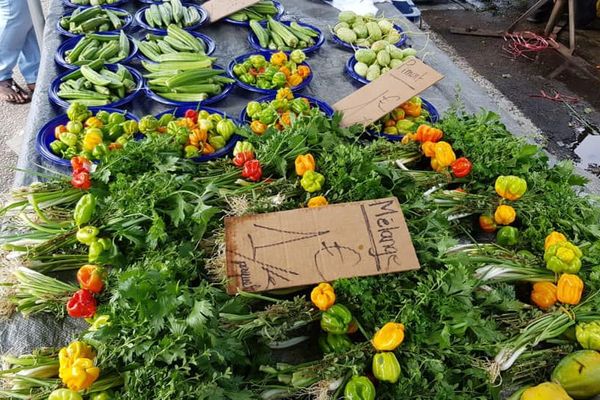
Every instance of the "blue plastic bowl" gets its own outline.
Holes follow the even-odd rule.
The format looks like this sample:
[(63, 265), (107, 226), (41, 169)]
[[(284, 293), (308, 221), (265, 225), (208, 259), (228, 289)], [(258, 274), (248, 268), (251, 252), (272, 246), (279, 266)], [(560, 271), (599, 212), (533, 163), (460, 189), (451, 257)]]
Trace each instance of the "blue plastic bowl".
[[(152, 91), (148, 86), (146, 81), (144, 79), (144, 89), (146, 93), (146, 96), (160, 103), (173, 106), (191, 108), (195, 109), (200, 103), (203, 105), (213, 104), (218, 102), (226, 98), (234, 87), (233, 83), (224, 85), (223, 91), (217, 95), (209, 98), (201, 102), (179, 102), (167, 99)], [(226, 70), (221, 66), (217, 65), (213, 65), (213, 69), (219, 69)]]
[[(72, 70), (80, 67), (67, 62), (65, 58), (66, 52), (74, 48), (84, 36), (77, 36), (69, 39), (64, 42), (59, 46), (55, 55), (55, 63), (64, 68)], [(137, 46), (133, 40), (128, 36), (129, 41), (130, 45), (130, 52), (128, 56), (122, 60), (119, 61), (119, 63), (129, 63), (136, 55), (138, 50)], [(109, 36), (114, 34), (101, 33), (101, 35)]]
[[(343, 41), (336, 35), (332, 32), (332, 41), (341, 46), (350, 50), (354, 50), (360, 48), (369, 48), (367, 47), (354, 45), (350, 43)], [(405, 34), (402, 28), (394, 23), (394, 27), (400, 34), (401, 38), (395, 45), (399, 47), (405, 44), (407, 40), (407, 34)]]
[(345, 72), (353, 79), (358, 82), (362, 84), (367, 84), (371, 82), (367, 80), (367, 79), (359, 75), (354, 71), (354, 67), (357, 63), (357, 61), (354, 55), (350, 57), (345, 65)]
[[(92, 7), (94, 6), (88, 5), (80, 5), (72, 3), (70, 0), (62, 0), (62, 2), (66, 7), (75, 8), (81, 7), (83, 8), (87, 8)], [(127, 1), (129, 0), (116, 0), (115, 2), (109, 5), (101, 5), (101, 7), (116, 7), (121, 6), (129, 2)]]
[[(214, 40), (208, 36), (201, 33), (195, 32), (188, 32), (193, 36), (201, 39), (205, 42), (206, 46), (205, 53), (209, 55), (213, 54), (216, 49), (216, 44)], [(137, 51), (137, 58), (149, 62), (155, 62), (155, 61), (148, 59), (141, 51)], [(165, 36), (166, 34), (162, 35), (157, 36)]]
[[(114, 7), (103, 6), (102, 8), (107, 9), (114, 11), (128, 13), (124, 18), (124, 23), (121, 29), (108, 31), (96, 32), (99, 33), (118, 33), (122, 30), (124, 31), (128, 29), (132, 22), (133, 18), (130, 13), (123, 9)], [(60, 18), (56, 24), (56, 29), (61, 35), (69, 37), (73, 37), (80, 36), (79, 34), (76, 34), (64, 29), (60, 25)], [(64, 15), (65, 16), (69, 16), (73, 13), (71, 12)], [(90, 8), (88, 7), (78, 7), (81, 8)]]
[[(333, 108), (328, 104), (322, 100), (310, 96), (300, 95), (296, 95), (295, 98), (307, 98), (312, 107), (316, 106), (328, 117), (332, 117), (334, 113)], [(241, 112), (239, 119), (244, 122), (251, 123), (252, 119), (248, 115), (246, 111), (246, 106)], [(255, 101), (262, 103), (269, 102), (275, 99), (277, 95), (270, 95), (259, 98)]]
[[(273, 19), (278, 20), (282, 17), (284, 13), (284, 9), (283, 5), (279, 2), (277, 1), (273, 1), (274, 6), (278, 9), (278, 11), (276, 15), (272, 17)], [(230, 18), (225, 18), (224, 21), (235, 25), (248, 27), (250, 25), (248, 21), (236, 21)]]
[[(198, 162), (203, 162), (223, 157), (229, 154), (231, 154), (237, 142), (243, 139), (239, 134), (234, 134), (224, 147), (213, 153), (192, 158), (193, 161)], [(204, 107), (200, 107), (196, 111), (206, 111), (212, 114), (218, 114), (231, 120), (240, 128), (243, 124), (238, 120), (221, 111), (215, 109)], [(165, 111), (155, 116), (158, 119), (167, 114), (172, 114), (177, 118), (184, 117), (185, 113), (189, 108), (187, 107), (181, 107)], [(194, 106), (193, 110), (197, 109)]]
[[(428, 101), (422, 98), (421, 97), (422, 103), (422, 107), (426, 109), (429, 113), (428, 121), (432, 123), (436, 123), (439, 119), (439, 113), (437, 109)], [(405, 135), (394, 135), (386, 134), (382, 132), (377, 132), (370, 130), (367, 132), (373, 136), (380, 137), (384, 138), (390, 141), (400, 141)]]
[[(233, 59), (228, 66), (227, 72), (231, 78), (236, 80), (236, 84), (240, 87), (249, 91), (264, 94), (277, 94), (277, 89), (262, 89), (252, 85), (243, 82), (234, 74), (233, 69), (236, 64), (242, 64), (248, 57), (255, 55), (262, 55), (268, 60), (272, 54), (276, 53), (278, 51), (259, 51), (255, 52), (247, 53)], [(300, 91), (309, 85), (313, 78), (313, 70), (308, 63), (304, 62), (299, 65), (304, 65), (309, 67), (312, 73), (307, 78), (303, 80), (301, 84), (291, 88), (292, 91)], [(285, 53), (289, 55), (289, 51)]]
[[(319, 33), (319, 37), (317, 38), (316, 43), (312, 46), (307, 48), (301, 49), (305, 54), (311, 53), (316, 51), (323, 45), (325, 41), (325, 37), (322, 31), (318, 28), (312, 25), (300, 22), (298, 22), (299, 25), (305, 27), (309, 28)], [(257, 50), (270, 51), (270, 49), (261, 47), (257, 38), (253, 31), (250, 31), (248, 35), (248, 40), (250, 44), (253, 48)], [(280, 21), (284, 24), (289, 26), (292, 23), (289, 21)], [(265, 28), (267, 23), (264, 21), (260, 23)]]
[[(135, 19), (136, 23), (144, 29), (155, 34), (167, 35), (167, 29), (154, 28), (147, 24), (145, 17), (145, 11), (151, 7), (149, 5), (143, 7), (137, 11), (135, 15)], [(188, 31), (192, 31), (203, 25), (208, 21), (208, 15), (203, 8), (196, 4), (187, 3), (183, 3), (183, 6), (188, 7), (193, 7), (197, 9), (200, 15), (200, 20), (195, 24), (188, 27), (183, 27), (181, 28)], [(160, 4), (158, 3), (152, 3), (155, 4)]]
[[(132, 92), (122, 99), (118, 101), (108, 104), (104, 107), (116, 108), (129, 103), (135, 98), (143, 86), (143, 77), (134, 69), (128, 66), (124, 66), (132, 75), (135, 81), (136, 85)], [(49, 98), (51, 102), (62, 108), (69, 108), (70, 103), (58, 97), (59, 86), (62, 82), (62, 78), (73, 72), (75, 70), (70, 70), (60, 75), (52, 81), (49, 91)], [(115, 72), (117, 68), (116, 64), (105, 65), (108, 70)]]
[[(54, 131), (55, 127), (68, 123), (69, 119), (65, 113), (53, 119), (44, 125), (37, 134), (35, 146), (37, 152), (44, 160), (61, 167), (70, 168), (70, 160), (64, 159), (54, 154), (50, 147), (50, 143), (55, 140)], [(110, 113), (116, 112), (123, 113), (123, 111), (115, 108), (103, 107), (89, 107), (89, 110), (95, 114), (99, 111), (106, 111)], [(125, 116), (127, 120), (132, 120), (139, 121), (138, 117), (126, 111)]]

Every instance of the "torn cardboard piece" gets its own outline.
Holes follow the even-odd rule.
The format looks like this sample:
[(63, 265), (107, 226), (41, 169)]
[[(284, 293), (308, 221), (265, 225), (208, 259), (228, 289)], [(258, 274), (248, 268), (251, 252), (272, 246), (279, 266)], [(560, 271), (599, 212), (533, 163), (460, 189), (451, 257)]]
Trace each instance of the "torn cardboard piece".
[(225, 218), (226, 258), (229, 294), (235, 294), (238, 290), (256, 292), (308, 285), (349, 277), (374, 275), (419, 269), (419, 263), (397, 197), (333, 205), (315, 208), (304, 208), (289, 211)]
[(368, 125), (376, 121), (412, 97), (417, 95), (443, 78), (443, 75), (416, 58), (413, 57), (397, 67), (393, 69), (336, 103), (332, 108), (343, 113), (342, 126), (350, 126), (358, 123)]
[(255, 4), (261, 0), (212, 0), (202, 4), (202, 7), (208, 14), (210, 22), (215, 22), (232, 14), (243, 9)]

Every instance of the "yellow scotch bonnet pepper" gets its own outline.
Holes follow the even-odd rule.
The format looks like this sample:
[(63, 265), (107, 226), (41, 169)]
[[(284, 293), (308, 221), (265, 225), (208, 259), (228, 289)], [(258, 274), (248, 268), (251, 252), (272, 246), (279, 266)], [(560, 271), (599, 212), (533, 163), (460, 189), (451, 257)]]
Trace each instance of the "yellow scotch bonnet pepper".
[(304, 190), (310, 193), (312, 193), (320, 190), (325, 181), (325, 177), (319, 173), (314, 171), (308, 170), (303, 175), (300, 183)]
[(556, 231), (554, 231), (547, 235), (545, 239), (544, 248), (546, 250), (551, 246), (557, 243), (567, 241), (567, 239), (565, 235)]
[(313, 155), (309, 153), (304, 155), (298, 155), (295, 160), (295, 169), (298, 176), (302, 176), (308, 171), (314, 171), (316, 164)]
[(497, 208), (494, 214), (494, 219), (497, 224), (502, 225), (509, 225), (516, 220), (516, 212), (513, 207), (506, 205), (501, 205), (497, 207)]
[(100, 369), (94, 365), (93, 359), (85, 358), (77, 358), (70, 368), (61, 369), (61, 378), (64, 384), (71, 390), (78, 391), (89, 388), (98, 378), (100, 374)]
[(404, 332), (405, 328), (403, 324), (399, 323), (392, 322), (388, 322), (380, 329), (375, 333), (372, 339), (372, 344), (376, 350), (381, 351), (392, 351), (396, 349), (404, 340)]
[(325, 206), (329, 204), (327, 200), (324, 196), (316, 196), (311, 198), (310, 198), (307, 204), (308, 208), (313, 208)]
[(288, 57), (287, 56), (284, 52), (280, 51), (271, 55), (270, 60), (271, 63), (275, 65), (280, 66), (287, 62), (288, 61)]
[(336, 297), (333, 287), (328, 283), (321, 283), (311, 291), (311, 300), (314, 305), (320, 310), (325, 311), (334, 305)]
[(433, 157), (431, 161), (431, 166), (435, 171), (439, 172), (450, 166), (456, 159), (456, 156), (450, 144), (441, 140), (440, 142), (435, 143), (434, 151), (435, 155)]
[(496, 180), (495, 185), (495, 189), (498, 195), (505, 199), (513, 201), (520, 199), (524, 195), (527, 190), (527, 182), (523, 179), (519, 177), (510, 175), (508, 176), (499, 176)]

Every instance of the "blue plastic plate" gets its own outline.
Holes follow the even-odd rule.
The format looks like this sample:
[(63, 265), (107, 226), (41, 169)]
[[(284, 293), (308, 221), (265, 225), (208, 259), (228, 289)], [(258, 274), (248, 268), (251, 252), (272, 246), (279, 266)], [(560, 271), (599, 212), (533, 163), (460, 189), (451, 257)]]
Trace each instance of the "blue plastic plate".
[[(301, 49), (305, 54), (311, 53), (316, 51), (323, 45), (325, 41), (325, 37), (322, 31), (318, 28), (312, 25), (300, 22), (297, 23), (300, 25), (309, 28), (319, 33), (319, 37), (317, 38), (316, 43), (312, 46), (307, 48)], [(248, 35), (248, 40), (252, 47), (257, 50), (270, 51), (270, 49), (265, 48), (261, 47), (257, 38), (253, 31), (250, 31)], [(284, 24), (289, 26), (292, 23), (289, 21), (280, 21)], [(260, 23), (265, 28), (267, 23), (264, 21)]]
[[(196, 162), (204, 162), (223, 157), (232, 153), (236, 143), (242, 139), (241, 135), (234, 134), (224, 147), (213, 153), (194, 158), (191, 159)], [(221, 111), (215, 109), (204, 107), (199, 107), (196, 111), (206, 111), (212, 114), (218, 114), (231, 120), (239, 127), (243, 124), (238, 120)], [(184, 117), (185, 112), (190, 108), (188, 107), (181, 107), (165, 111), (155, 116), (158, 119), (167, 114), (172, 114), (177, 118)], [(196, 110), (195, 106), (192, 109)]]
[[(248, 57), (255, 55), (262, 55), (268, 60), (272, 54), (276, 53), (278, 51), (259, 51), (255, 52), (247, 53), (233, 59), (228, 66), (227, 72), (231, 78), (235, 79), (238, 86), (249, 91), (264, 94), (276, 94), (278, 89), (262, 89), (252, 85), (243, 82), (234, 74), (233, 69), (236, 64), (242, 64)], [(311, 71), (311, 74), (303, 80), (301, 84), (291, 88), (292, 91), (300, 91), (309, 85), (313, 78), (313, 70), (308, 63), (304, 62), (299, 65), (304, 65), (309, 67)], [(285, 53), (289, 55), (289, 51)]]
[[(135, 17), (136, 23), (144, 29), (150, 32), (157, 34), (166, 35), (167, 33), (166, 29), (154, 28), (147, 24), (145, 17), (145, 11), (151, 7), (149, 6), (144, 6), (136, 12)], [(208, 15), (203, 8), (196, 4), (187, 3), (183, 3), (183, 6), (188, 7), (193, 7), (197, 9), (200, 15), (200, 20), (195, 24), (188, 27), (183, 27), (181, 28), (188, 31), (192, 31), (203, 25), (208, 21)], [(157, 5), (161, 3), (159, 3), (152, 3)]]
[[(117, 108), (129, 103), (135, 98), (143, 86), (143, 77), (134, 69), (128, 66), (124, 66), (132, 75), (137, 86), (125, 97), (116, 102), (110, 103), (103, 107)], [(62, 108), (69, 108), (70, 103), (58, 97), (58, 93), (62, 78), (73, 72), (75, 70), (70, 70), (60, 75), (52, 81), (48, 96), (51, 102)], [(112, 64), (104, 66), (111, 71), (116, 72), (117, 68), (116, 64)]]
[[(428, 121), (432, 123), (436, 123), (439, 119), (439, 113), (437, 109), (428, 101), (421, 97), (422, 103), (422, 107), (426, 109), (429, 113)], [(384, 138), (390, 141), (400, 141), (405, 135), (394, 135), (386, 134), (382, 132), (368, 131), (369, 134), (380, 137)]]
[[(188, 32), (193, 36), (201, 39), (204, 41), (206, 46), (205, 51), (206, 55), (212, 55), (216, 49), (216, 44), (214, 40), (208, 36), (201, 33), (195, 32)], [(140, 51), (137, 52), (137, 58), (149, 62), (156, 62), (149, 59)], [(165, 36), (166, 34), (160, 35), (156, 36)]]
[[(62, 0), (63, 4), (67, 7), (74, 8), (83, 7), (81, 8), (85, 8), (94, 7), (91, 5), (80, 5), (72, 3), (70, 0)], [(117, 0), (111, 4), (101, 5), (101, 7), (118, 7), (128, 3), (128, 0)]]
[[(333, 117), (334, 111), (331, 106), (322, 100), (310, 96), (300, 95), (295, 95), (295, 98), (307, 98), (312, 107), (317, 107), (328, 117)], [(252, 119), (248, 116), (246, 110), (245, 106), (240, 115), (239, 119), (244, 122), (251, 123)], [(269, 102), (275, 99), (277, 95), (270, 95), (259, 98), (255, 101), (262, 103)]]
[[(64, 68), (73, 70), (80, 67), (67, 62), (65, 58), (66, 52), (74, 48), (84, 36), (77, 36), (69, 39), (64, 42), (59, 46), (55, 55), (55, 63)], [(129, 36), (128, 37), (130, 45), (130, 52), (128, 56), (118, 62), (123, 64), (128, 63), (135, 57), (138, 50), (137, 46)], [(101, 35), (109, 36), (110, 35), (119, 37), (118, 35), (103, 33)]]
[[(191, 108), (193, 109), (197, 108), (199, 104), (205, 105), (212, 104), (216, 103), (226, 98), (230, 93), (234, 86), (233, 83), (224, 85), (222, 92), (215, 96), (207, 98), (207, 99), (201, 102), (179, 102), (175, 101), (165, 98), (154, 92), (147, 86), (147, 82), (144, 80), (144, 89), (146, 93), (146, 96), (158, 102), (163, 104), (170, 105), (178, 107), (184, 107), (187, 109)], [(219, 69), (226, 70), (221, 66), (217, 65), (213, 65), (213, 69)]]
[[(332, 32), (332, 41), (341, 46), (346, 48), (350, 50), (354, 50), (360, 48), (367, 48), (369, 47), (359, 46), (343, 41), (336, 35)], [(394, 27), (400, 34), (401, 38), (395, 45), (398, 47), (400, 47), (406, 43), (407, 39), (407, 34), (405, 34), (402, 28), (394, 23)]]
[[(133, 18), (130, 13), (123, 9), (114, 7), (103, 6), (102, 8), (107, 9), (114, 11), (127, 13), (126, 17), (119, 17), (124, 18), (124, 22), (122, 28), (117, 30), (106, 31), (98, 32), (96, 33), (118, 33), (122, 30), (127, 30), (131, 24), (133, 20)], [(76, 34), (64, 29), (60, 25), (60, 18), (56, 24), (56, 28), (59, 33), (64, 36), (72, 37), (81, 36), (78, 34)], [(64, 15), (65, 16), (69, 16), (73, 13), (71, 12)], [(88, 7), (78, 7), (81, 8), (90, 8)]]
[[(69, 121), (69, 119), (65, 113), (53, 119), (44, 125), (37, 134), (35, 146), (36, 150), (43, 159), (57, 166), (69, 168), (70, 166), (70, 160), (64, 159), (54, 154), (50, 147), (50, 143), (55, 140), (54, 131), (55, 127), (62, 125), (66, 125)], [(94, 115), (101, 110), (111, 113), (116, 112), (124, 114), (127, 120), (132, 120), (139, 121), (138, 117), (128, 112), (114, 108), (104, 107), (89, 107), (88, 109), (94, 113)]]
[[(284, 9), (283, 5), (279, 2), (277, 1), (273, 1), (274, 6), (278, 9), (278, 11), (276, 15), (272, 17), (273, 19), (278, 20), (282, 17), (284, 13)], [(235, 25), (248, 27), (250, 25), (248, 21), (236, 21), (230, 18), (225, 18), (224, 21)]]

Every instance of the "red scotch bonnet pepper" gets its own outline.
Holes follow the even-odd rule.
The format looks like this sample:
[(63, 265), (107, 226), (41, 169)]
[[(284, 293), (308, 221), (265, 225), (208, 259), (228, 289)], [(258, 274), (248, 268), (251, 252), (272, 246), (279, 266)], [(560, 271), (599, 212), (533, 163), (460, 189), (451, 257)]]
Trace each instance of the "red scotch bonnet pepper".
[(243, 167), (242, 172), (242, 177), (251, 181), (257, 182), (261, 179), (262, 175), (262, 169), (259, 161), (255, 159), (246, 162)]
[(243, 167), (246, 163), (247, 162), (254, 159), (254, 155), (252, 151), (248, 151), (244, 152), (241, 152), (236, 154), (233, 159), (233, 164), (237, 167)]
[(69, 315), (74, 318), (89, 318), (93, 317), (96, 311), (97, 306), (97, 302), (92, 293), (88, 290), (84, 289), (80, 289), (80, 290), (74, 293), (67, 303), (67, 311)]

